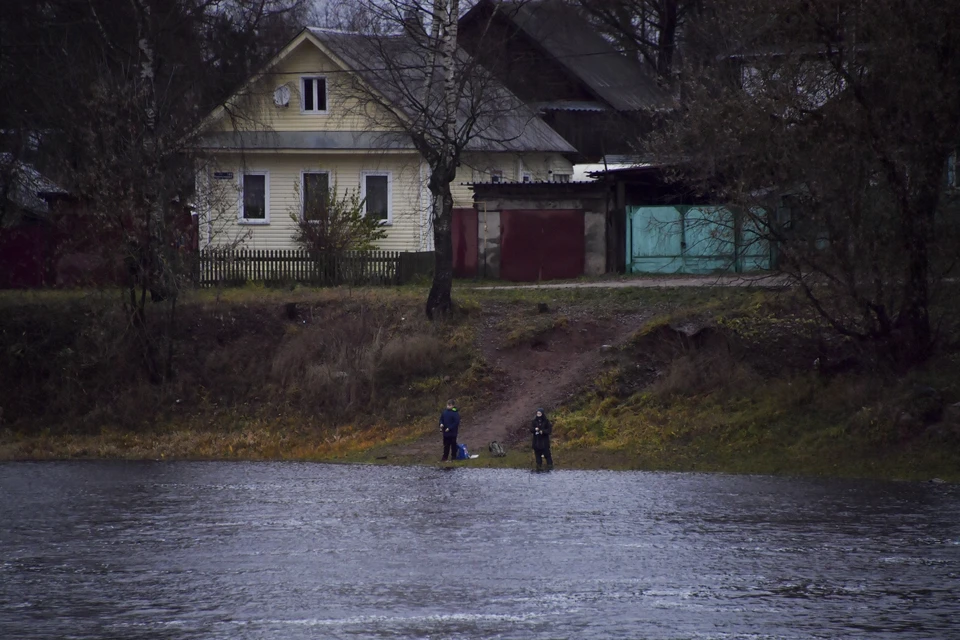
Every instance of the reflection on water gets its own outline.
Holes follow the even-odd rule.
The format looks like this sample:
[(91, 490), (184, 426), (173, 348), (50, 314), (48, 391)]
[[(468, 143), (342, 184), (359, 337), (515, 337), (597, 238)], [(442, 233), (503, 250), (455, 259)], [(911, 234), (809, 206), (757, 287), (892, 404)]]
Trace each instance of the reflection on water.
[(954, 594), (960, 577), (960, 488), (942, 485), (677, 474), (558, 471), (548, 475), (509, 470), (406, 468), (285, 463), (84, 463), (0, 464), (0, 638), (536, 638), (960, 638), (960, 602)]

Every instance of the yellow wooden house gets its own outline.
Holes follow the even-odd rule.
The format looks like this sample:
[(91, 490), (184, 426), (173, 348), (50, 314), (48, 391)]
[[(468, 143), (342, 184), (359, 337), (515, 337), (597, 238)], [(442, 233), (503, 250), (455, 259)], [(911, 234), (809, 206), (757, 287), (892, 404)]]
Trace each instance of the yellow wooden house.
[[(394, 116), (377, 104), (397, 94), (397, 87), (380, 92), (376, 84), (387, 77), (370, 71), (375, 69), (387, 74), (388, 65), (370, 59), (384, 56), (383, 39), (316, 28), (305, 28), (236, 94), (207, 117), (198, 137), (203, 159), (196, 173), (201, 247), (231, 245), (260, 250), (295, 248), (293, 237), (305, 203), (317, 189), (359, 190), (367, 214), (379, 217), (388, 230), (379, 248), (394, 251), (432, 251), (431, 195), (427, 187), (428, 166)], [(568, 181), (573, 171), (567, 156), (576, 150), (501, 86), (492, 95), (506, 107), (467, 146), (452, 187), (456, 208), (473, 207), (473, 194), (468, 184), (476, 182), (509, 182)], [(367, 89), (366, 98), (356, 91), (360, 82)], [(416, 65), (394, 65), (415, 72)], [(401, 47), (403, 35), (390, 42)]]

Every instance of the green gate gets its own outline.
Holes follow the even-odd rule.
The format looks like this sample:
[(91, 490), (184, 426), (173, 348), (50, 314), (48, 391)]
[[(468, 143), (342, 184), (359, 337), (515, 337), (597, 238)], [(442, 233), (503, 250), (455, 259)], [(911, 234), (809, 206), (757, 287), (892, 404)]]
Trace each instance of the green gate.
[(696, 206), (646, 206), (642, 207), (627, 207), (627, 271), (631, 273), (669, 273), (702, 274), (730, 272), (737, 273), (770, 269), (770, 244), (763, 239), (751, 220), (724, 207)]

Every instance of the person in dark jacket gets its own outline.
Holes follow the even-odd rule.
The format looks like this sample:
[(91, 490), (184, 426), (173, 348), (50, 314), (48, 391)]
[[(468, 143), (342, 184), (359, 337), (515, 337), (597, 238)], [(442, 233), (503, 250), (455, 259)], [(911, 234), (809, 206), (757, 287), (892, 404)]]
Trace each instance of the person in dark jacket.
[(449, 453), (449, 459), (456, 460), (457, 452), (457, 440), (460, 417), (458, 410), (455, 406), (454, 400), (450, 399), (447, 403), (446, 408), (442, 413), (440, 417), (440, 429), (443, 436), (443, 453), (441, 461), (447, 461)]
[(535, 456), (537, 471), (542, 470), (542, 459), (546, 458), (547, 466), (547, 470), (553, 470), (553, 463), (550, 448), (550, 438), (552, 431), (552, 425), (546, 416), (544, 410), (540, 407), (531, 423), (530, 430), (532, 434), (532, 445)]

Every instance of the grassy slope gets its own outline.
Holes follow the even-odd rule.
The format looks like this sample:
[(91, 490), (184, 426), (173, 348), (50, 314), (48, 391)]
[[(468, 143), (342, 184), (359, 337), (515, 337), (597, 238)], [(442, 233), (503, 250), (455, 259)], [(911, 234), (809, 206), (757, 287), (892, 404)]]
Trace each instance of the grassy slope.
[[(192, 294), (182, 307), (178, 382), (160, 390), (139, 380), (135, 360), (118, 341), (112, 294), (4, 294), (0, 300), (4, 379), (18, 380), (0, 398), (6, 421), (0, 429), (0, 459), (86, 457), (292, 459), (394, 461), (396, 446), (431, 433), (434, 414), (447, 396), (456, 396), (465, 409), (490, 401), (491, 375), (474, 345), (479, 321), (511, 327), (534, 303), (547, 302), (559, 314), (541, 321), (551, 330), (566, 309), (609, 315), (642, 305), (658, 309), (662, 318), (620, 352), (608, 355), (606, 371), (573, 402), (556, 413), (556, 457), (563, 467), (624, 468), (960, 479), (960, 445), (954, 431), (897, 424), (897, 416), (910, 406), (915, 382), (937, 387), (948, 404), (960, 400), (960, 360), (951, 351), (905, 379), (886, 378), (873, 371), (851, 372), (828, 378), (811, 374), (811, 338), (818, 325), (782, 296), (738, 289), (482, 290), (463, 286), (457, 294), (465, 314), (437, 327), (421, 320), (422, 288), (387, 290), (271, 290), (252, 288)], [(715, 326), (728, 346), (697, 348), (673, 344), (659, 329), (671, 325)], [(471, 466), (525, 466), (531, 463), (522, 445), (503, 459), (479, 458)], [(533, 326), (504, 333), (504, 347), (522, 344)], [(296, 303), (295, 318), (287, 315), (287, 303)]]

